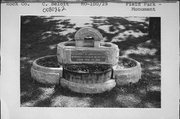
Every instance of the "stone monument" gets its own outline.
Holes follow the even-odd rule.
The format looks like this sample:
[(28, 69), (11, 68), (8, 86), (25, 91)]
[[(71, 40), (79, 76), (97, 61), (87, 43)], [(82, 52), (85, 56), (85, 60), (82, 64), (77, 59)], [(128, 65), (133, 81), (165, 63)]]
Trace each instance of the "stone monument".
[(77, 31), (75, 35), (75, 41), (68, 41), (59, 43), (57, 46), (57, 61), (52, 62), (58, 62), (58, 67), (54, 68), (50, 67), (40, 66), (41, 63), (37, 63), (42, 61), (48, 56), (41, 58), (34, 61), (31, 70), (31, 74), (34, 79), (42, 83), (57, 84), (66, 87), (75, 92), (82, 93), (90, 93), (88, 94), (100, 93), (111, 90), (113, 88), (117, 85), (121, 86), (122, 85), (126, 85), (130, 83), (134, 83), (138, 82), (141, 77), (141, 68), (140, 63), (133, 59), (123, 57), (119, 57), (119, 49), (117, 45), (109, 42), (103, 42), (103, 37), (100, 32), (93, 28), (85, 27)]

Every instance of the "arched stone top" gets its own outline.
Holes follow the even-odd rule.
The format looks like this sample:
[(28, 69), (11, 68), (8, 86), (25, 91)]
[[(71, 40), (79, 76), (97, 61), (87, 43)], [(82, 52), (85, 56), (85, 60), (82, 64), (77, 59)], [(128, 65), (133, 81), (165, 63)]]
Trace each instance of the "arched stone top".
[(79, 47), (99, 47), (100, 43), (100, 42), (103, 38), (103, 37), (99, 31), (93, 28), (88, 27), (84, 27), (82, 28), (76, 32), (75, 36), (76, 46)]
[(103, 37), (99, 31), (93, 28), (88, 27), (84, 27), (82, 28), (76, 32), (75, 36), (75, 40), (82, 40), (82, 41), (86, 38), (91, 37), (95, 40), (93, 41), (100, 41), (104, 38)]

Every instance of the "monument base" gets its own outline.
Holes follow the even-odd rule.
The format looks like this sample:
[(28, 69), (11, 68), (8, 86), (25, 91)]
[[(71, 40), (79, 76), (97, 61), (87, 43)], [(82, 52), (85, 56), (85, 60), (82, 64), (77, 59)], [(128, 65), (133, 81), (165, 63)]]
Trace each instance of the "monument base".
[(71, 90), (78, 93), (83, 93), (92, 94), (101, 93), (107, 91), (109, 91), (116, 86), (116, 84), (115, 80), (112, 79), (107, 81), (103, 83), (89, 84), (83, 84), (72, 82), (69, 81), (63, 78), (60, 79), (60, 84), (64, 87), (66, 87)]

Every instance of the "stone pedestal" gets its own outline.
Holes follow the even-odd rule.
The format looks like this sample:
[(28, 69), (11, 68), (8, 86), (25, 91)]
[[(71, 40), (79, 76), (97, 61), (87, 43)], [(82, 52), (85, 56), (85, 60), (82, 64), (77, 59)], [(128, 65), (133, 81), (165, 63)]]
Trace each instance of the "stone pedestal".
[(112, 43), (105, 43), (107, 42), (100, 43), (99, 47), (75, 47), (75, 42), (73, 41), (69, 42), (63, 42), (58, 44), (57, 47), (57, 54), (58, 60), (60, 64), (78, 64), (85, 63), (89, 64), (94, 63), (103, 64), (107, 64), (116, 65), (118, 62), (119, 53), (119, 49), (118, 46)]

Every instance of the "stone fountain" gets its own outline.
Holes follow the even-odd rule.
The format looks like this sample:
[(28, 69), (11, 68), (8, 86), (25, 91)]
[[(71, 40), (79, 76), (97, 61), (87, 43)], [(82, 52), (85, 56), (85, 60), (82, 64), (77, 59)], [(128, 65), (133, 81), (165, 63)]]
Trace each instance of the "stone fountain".
[(75, 35), (75, 41), (60, 42), (57, 46), (57, 55), (51, 56), (47, 56), (36, 59), (33, 63), (31, 70), (31, 76), (39, 82), (47, 84), (55, 84), (60, 85), (69, 89), (75, 92), (92, 94), (96, 93), (100, 93), (111, 90), (113, 88), (117, 85), (120, 86), (138, 82), (141, 77), (141, 68), (140, 63), (133, 59), (125, 57), (119, 57), (119, 49), (117, 45), (109, 42), (103, 42), (103, 37), (100, 32), (93, 28), (85, 27), (77, 31)]

